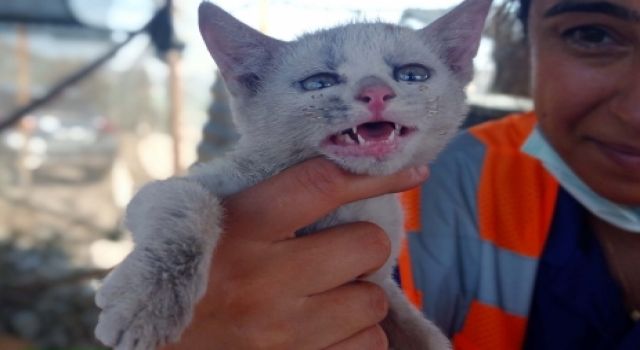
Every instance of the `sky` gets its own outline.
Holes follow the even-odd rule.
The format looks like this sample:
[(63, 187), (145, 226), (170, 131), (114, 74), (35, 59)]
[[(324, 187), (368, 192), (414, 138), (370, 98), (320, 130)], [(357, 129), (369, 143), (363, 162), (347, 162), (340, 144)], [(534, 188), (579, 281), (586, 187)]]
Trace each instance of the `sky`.
[[(212, 1), (245, 23), (269, 35), (282, 40), (291, 40), (303, 33), (347, 22), (354, 19), (379, 19), (392, 23), (397, 23), (403, 11), (408, 8), (434, 9), (451, 7), (461, 2), (460, 0), (323, 0), (217, 0)], [(194, 52), (188, 52), (186, 59), (191, 61), (194, 69), (204, 68), (214, 63), (201, 62), (198, 57), (207, 53), (201, 42), (200, 35), (197, 29), (197, 8), (201, 0), (180, 0), (175, 3), (179, 5), (180, 28), (180, 36), (190, 44), (188, 49)]]

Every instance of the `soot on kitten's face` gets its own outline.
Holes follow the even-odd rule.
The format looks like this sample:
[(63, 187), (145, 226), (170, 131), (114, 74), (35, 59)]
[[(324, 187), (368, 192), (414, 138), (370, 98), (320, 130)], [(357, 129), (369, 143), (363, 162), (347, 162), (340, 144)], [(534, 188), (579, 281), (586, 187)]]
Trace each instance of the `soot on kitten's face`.
[[(292, 42), (283, 42), (264, 35), (243, 24), (216, 6), (205, 2), (200, 6), (200, 28), (206, 43), (219, 68), (232, 95), (235, 121), (242, 136), (240, 142), (242, 148), (260, 153), (263, 158), (282, 163), (278, 157), (290, 157), (290, 149), (301, 150), (297, 161), (322, 154), (347, 169), (357, 173), (380, 174), (390, 173), (406, 166), (425, 163), (433, 159), (455, 131), (466, 113), (464, 87), (471, 77), (473, 57), (477, 49), (481, 31), (491, 0), (465, 0), (462, 4), (427, 27), (418, 31), (382, 23), (355, 23), (307, 34)], [(249, 85), (243, 77), (252, 77)]]
[(386, 113), (387, 108), (396, 97), (396, 92), (381, 79), (374, 77), (369, 77), (364, 79), (362, 86), (354, 98), (354, 104), (365, 105), (367, 111), (362, 113), (364, 122), (356, 123), (352, 126), (337, 133), (333, 133), (324, 139), (320, 145), (321, 152), (338, 157), (372, 157), (379, 161), (383, 161), (397, 152), (401, 152), (407, 141), (414, 136), (419, 127), (412, 125), (407, 125), (395, 120)]
[[(405, 125), (385, 117), (385, 110), (396, 96), (394, 89), (381, 79), (370, 75), (361, 84), (360, 91), (357, 92), (352, 103), (363, 104), (368, 108), (368, 120), (328, 136), (318, 147), (323, 151), (338, 157), (346, 156), (351, 157), (373, 157), (381, 161), (395, 153), (402, 151), (405, 142), (419, 129), (415, 125)], [(397, 82), (414, 83), (425, 83), (429, 78), (431, 74), (429, 69), (418, 63), (410, 63), (394, 69), (392, 74)], [(329, 89), (344, 82), (334, 72), (324, 72), (315, 74), (302, 80), (300, 84), (304, 91), (317, 91)], [(333, 97), (334, 101), (341, 100), (337, 97)]]
[[(461, 108), (463, 96), (454, 92), (462, 88), (461, 84), (450, 76), (446, 67), (414, 31), (405, 28), (393, 27), (377, 23), (348, 26), (316, 33), (303, 37), (306, 52), (302, 53), (294, 47), (293, 54), (283, 54), (281, 66), (287, 68), (273, 73), (278, 76), (288, 76), (292, 87), (284, 96), (295, 95), (287, 109), (291, 113), (285, 124), (306, 135), (300, 142), (317, 154), (326, 156), (345, 168), (357, 173), (380, 174), (392, 172), (412, 164), (427, 162), (444, 142), (433, 130), (445, 129), (452, 134), (464, 112)], [(320, 51), (327, 36), (337, 41), (331, 52), (342, 57), (332, 70), (322, 64), (328, 53)], [(280, 91), (286, 83), (272, 85), (271, 91)], [(434, 113), (442, 106), (447, 107), (444, 113)], [(308, 67), (319, 67), (307, 73)], [(302, 116), (296, 110), (304, 110)], [(368, 44), (364, 38), (371, 38)], [(280, 102), (285, 98), (276, 97)]]

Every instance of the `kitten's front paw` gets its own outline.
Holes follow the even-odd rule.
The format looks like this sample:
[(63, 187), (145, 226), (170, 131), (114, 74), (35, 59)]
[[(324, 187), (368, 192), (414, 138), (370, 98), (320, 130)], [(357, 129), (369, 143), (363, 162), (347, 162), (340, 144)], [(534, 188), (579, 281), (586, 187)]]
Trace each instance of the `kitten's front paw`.
[(118, 349), (127, 350), (134, 349), (139, 350), (155, 349), (169, 342), (177, 340), (191, 319), (193, 306), (203, 291), (205, 282), (198, 272), (199, 261), (193, 261), (185, 266), (169, 266), (176, 261), (169, 262), (156, 260), (150, 252), (136, 249), (132, 254), (106, 278), (96, 297), (96, 303), (102, 310), (95, 332), (96, 337), (106, 345)]

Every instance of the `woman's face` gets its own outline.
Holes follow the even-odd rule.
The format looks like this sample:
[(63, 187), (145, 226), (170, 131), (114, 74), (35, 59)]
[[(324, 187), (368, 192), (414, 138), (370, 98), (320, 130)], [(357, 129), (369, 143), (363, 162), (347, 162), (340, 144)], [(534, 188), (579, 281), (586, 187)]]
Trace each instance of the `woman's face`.
[(640, 0), (532, 0), (529, 27), (532, 52), (533, 76), (533, 95), (542, 130), (556, 150), (574, 171), (596, 192), (616, 202), (633, 205), (640, 205)]

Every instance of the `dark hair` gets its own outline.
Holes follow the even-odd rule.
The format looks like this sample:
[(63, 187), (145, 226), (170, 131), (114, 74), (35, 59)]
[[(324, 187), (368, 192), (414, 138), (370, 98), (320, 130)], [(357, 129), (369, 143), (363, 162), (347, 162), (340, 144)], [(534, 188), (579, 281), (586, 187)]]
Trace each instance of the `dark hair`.
[(519, 19), (523, 27), (525, 34), (527, 30), (527, 28), (530, 6), (532, 0), (518, 0), (519, 2), (519, 6), (517, 14), (518, 19)]

